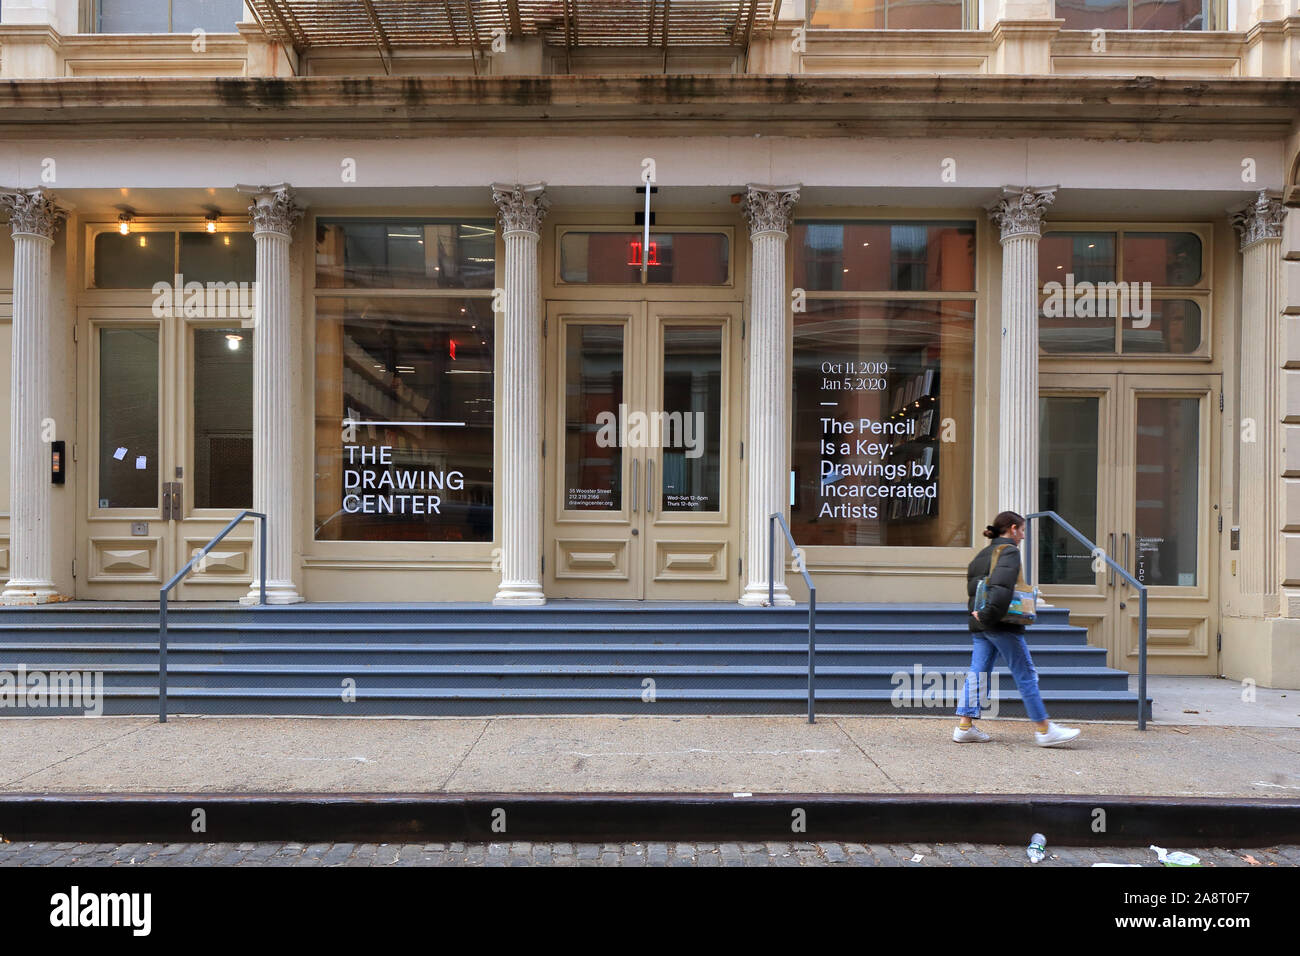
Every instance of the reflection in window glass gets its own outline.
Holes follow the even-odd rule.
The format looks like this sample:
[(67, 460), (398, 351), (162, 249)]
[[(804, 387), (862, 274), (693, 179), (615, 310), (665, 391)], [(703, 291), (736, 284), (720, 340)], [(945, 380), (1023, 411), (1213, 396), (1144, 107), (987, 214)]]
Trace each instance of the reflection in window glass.
[[(901, 301), (857, 302), (808, 300), (808, 312), (795, 315), (794, 343), (792, 532), (800, 544), (920, 546), (970, 546), (974, 302)], [(942, 441), (947, 426), (956, 441)]]
[(963, 29), (964, 0), (808, 0), (809, 25), (814, 28), (840, 29)]
[(1110, 316), (1100, 317), (1087, 317), (1056, 315), (1047, 316), (1040, 308), (1039, 321), (1039, 346), (1046, 353), (1113, 353), (1115, 349), (1115, 318)]
[(256, 260), (255, 241), (251, 233), (243, 232), (210, 233), (204, 232), (181, 232), (179, 239), (179, 270), (186, 282), (251, 282), (255, 280)]
[(1064, 20), (1064, 30), (1155, 30), (1178, 31), (1206, 30), (1209, 19), (1209, 0), (1055, 0), (1055, 16)]
[[(1039, 508), (1056, 512), (1092, 541), (1097, 539), (1098, 422), (1099, 399), (1095, 397), (1045, 396), (1040, 398), (1039, 417), (1040, 452)], [(1038, 540), (1038, 553), (1034, 570), (1040, 584), (1094, 584), (1091, 552), (1048, 517), (1034, 529)]]
[(488, 298), (333, 298), (317, 299), (315, 524), (317, 540), (491, 541), (493, 530), (493, 319)]
[(1053, 281), (1063, 283), (1072, 275), (1074, 283), (1084, 282), (1115, 281), (1116, 276), (1115, 234), (1088, 232), (1052, 232), (1043, 236), (1039, 244), (1039, 282), (1044, 285)]
[[(560, 239), (561, 277), (565, 283), (608, 284), (641, 284), (644, 233), (584, 232), (565, 232)], [(651, 232), (646, 276), (649, 284), (704, 285), (725, 285), (729, 278), (729, 237), (722, 233), (665, 233)]]
[(134, 232), (124, 236), (117, 232), (102, 232), (94, 237), (94, 286), (101, 289), (150, 289), (157, 281), (170, 284), (174, 281), (176, 234), (172, 232)]
[(157, 508), (159, 503), (159, 330), (152, 328), (101, 328), (99, 338), (99, 483), (98, 503), (100, 508)]
[(1202, 244), (1198, 235), (1191, 233), (1148, 233), (1126, 232), (1124, 236), (1123, 275), (1127, 282), (1151, 282), (1153, 286), (1195, 286), (1200, 282), (1202, 274)]
[(1202, 338), (1202, 323), (1200, 307), (1196, 301), (1184, 299), (1163, 300), (1158, 299), (1149, 304), (1150, 324), (1144, 328), (1137, 328), (1134, 324), (1146, 321), (1147, 316), (1122, 322), (1122, 348), (1124, 352), (1146, 352), (1176, 354), (1190, 354), (1199, 348)]
[(662, 451), (661, 508), (667, 512), (715, 512), (720, 510), (722, 390), (722, 331), (719, 327), (667, 326), (663, 332), (663, 403), (660, 434)]
[(1136, 540), (1135, 575), (1140, 583), (1150, 586), (1170, 586), (1191, 587), (1197, 584), (1198, 514), (1199, 506), (1199, 398), (1139, 397), (1137, 403), (1135, 533)]
[(235, 33), (239, 22), (243, 19), (243, 0), (169, 0), (125, 0), (98, 0), (98, 33), (182, 33), (189, 34), (197, 28), (212, 33)]
[(964, 222), (916, 222), (900, 223), (876, 222), (796, 222), (791, 236), (794, 253), (794, 286), (812, 291), (974, 291), (974, 223)]
[(486, 289), (494, 286), (496, 238), (493, 222), (426, 222), (415, 220), (341, 220), (317, 223), (317, 284), (318, 288), (427, 289)]
[(194, 507), (199, 508), (251, 508), (253, 504), (252, 433), (253, 412), (252, 363), (252, 328), (197, 328), (194, 332), (193, 396), (194, 436)]
[(564, 509), (582, 511), (617, 511), (622, 509), (622, 468), (621, 429), (624, 398), (624, 329), (621, 325), (569, 324), (566, 331), (565, 352), (566, 402), (565, 407), (565, 472)]

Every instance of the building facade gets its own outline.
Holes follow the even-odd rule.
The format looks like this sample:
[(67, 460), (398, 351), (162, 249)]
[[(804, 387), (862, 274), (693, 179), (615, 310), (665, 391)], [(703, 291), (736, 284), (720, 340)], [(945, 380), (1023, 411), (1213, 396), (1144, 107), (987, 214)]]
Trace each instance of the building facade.
[[(1300, 232), (1300, 22), (1295, 2), (1078, 4), (1042, 2), (593, 2), (358, 3), (5, 0), (0, 10), (0, 184), (13, 242), (0, 243), (1, 446), (10, 450), (0, 494), (4, 603), (146, 600), (242, 508), (267, 513), (267, 568), (259, 573), (253, 525), (233, 533), (177, 590), (182, 600), (248, 600), (264, 572), (271, 601), (473, 601), (528, 605), (565, 598), (766, 603), (769, 514), (783, 513), (825, 601), (957, 601), (982, 527), (1000, 509), (1057, 511), (1149, 586), (1152, 670), (1249, 678), (1265, 686), (1300, 686)], [(1038, 579), (1120, 668), (1135, 669), (1137, 595), (1046, 519), (1035, 526)], [(788, 560), (776, 570), (778, 602), (804, 597)]]

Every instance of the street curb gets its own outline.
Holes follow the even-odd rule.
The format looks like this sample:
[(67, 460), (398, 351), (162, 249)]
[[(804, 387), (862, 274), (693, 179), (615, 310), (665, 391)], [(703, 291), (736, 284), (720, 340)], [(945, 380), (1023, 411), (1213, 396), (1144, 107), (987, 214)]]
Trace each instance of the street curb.
[(627, 842), (654, 841), (758, 841), (888, 843), (1027, 843), (1033, 832), (1045, 833), (1051, 846), (1263, 846), (1300, 843), (1300, 800), (1027, 794), (868, 794), (496, 793), (0, 793), (0, 836), (10, 842), (24, 840), (98, 842), (495, 842), (520, 841)]

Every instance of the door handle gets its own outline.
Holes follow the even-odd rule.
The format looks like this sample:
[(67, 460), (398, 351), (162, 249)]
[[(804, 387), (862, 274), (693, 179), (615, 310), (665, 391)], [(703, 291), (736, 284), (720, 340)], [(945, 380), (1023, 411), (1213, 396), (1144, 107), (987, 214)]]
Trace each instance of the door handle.
[(647, 514), (653, 514), (654, 509), (653, 504), (654, 493), (653, 488), (654, 461), (652, 458), (647, 461)]
[(634, 458), (632, 462), (632, 509), (633, 513), (637, 513), (639, 509), (638, 480), (638, 472), (639, 460)]
[[(1132, 573), (1129, 563), (1129, 535), (1125, 531), (1122, 535), (1122, 550), (1123, 554), (1122, 565), (1127, 572)], [(1123, 582), (1126, 588), (1128, 586), (1127, 581)]]
[[(1115, 532), (1109, 533), (1108, 544), (1109, 546), (1108, 555), (1113, 561), (1115, 554)], [(1115, 575), (1113, 567), (1107, 564), (1107, 586), (1111, 588), (1114, 584)]]

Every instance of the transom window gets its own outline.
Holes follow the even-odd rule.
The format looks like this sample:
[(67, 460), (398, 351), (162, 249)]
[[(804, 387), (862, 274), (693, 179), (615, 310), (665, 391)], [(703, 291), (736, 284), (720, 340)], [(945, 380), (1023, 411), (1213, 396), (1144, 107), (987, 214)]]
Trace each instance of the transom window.
[(1140, 227), (1101, 231), (1060, 227), (1045, 234), (1039, 244), (1039, 347), (1047, 353), (1204, 354), (1208, 338), (1210, 299), (1207, 239), (1201, 232)]

